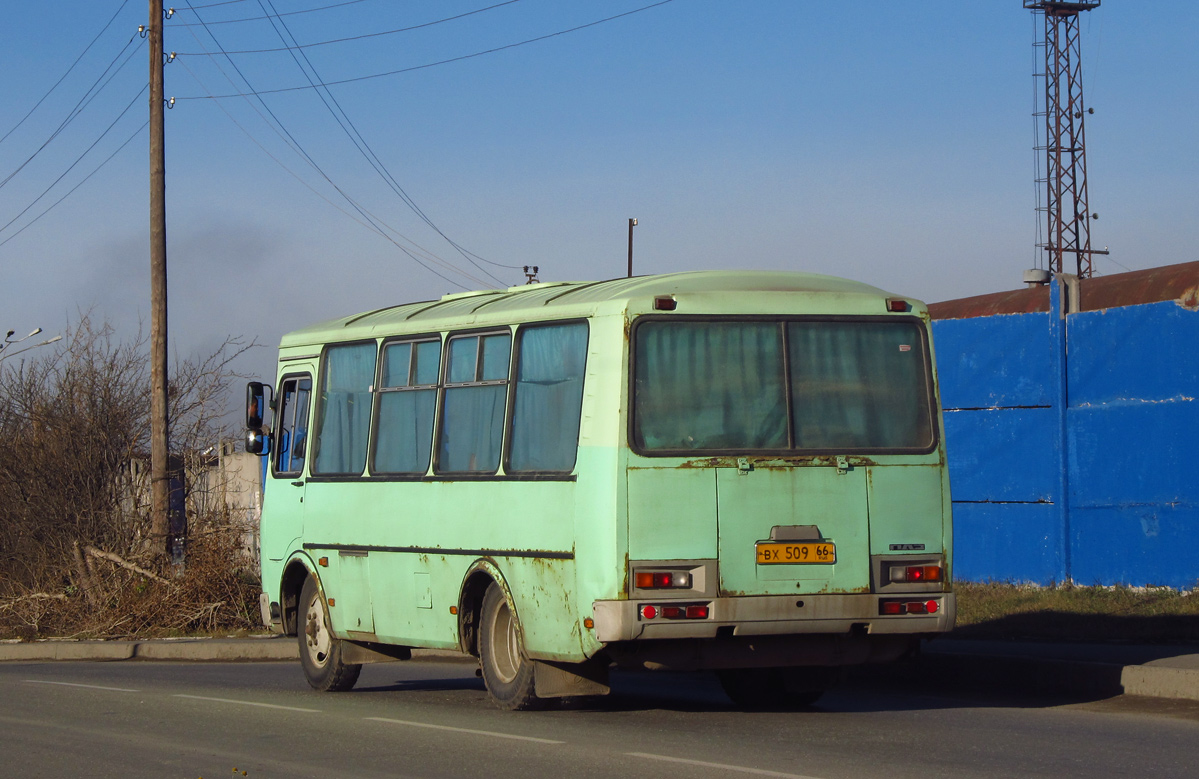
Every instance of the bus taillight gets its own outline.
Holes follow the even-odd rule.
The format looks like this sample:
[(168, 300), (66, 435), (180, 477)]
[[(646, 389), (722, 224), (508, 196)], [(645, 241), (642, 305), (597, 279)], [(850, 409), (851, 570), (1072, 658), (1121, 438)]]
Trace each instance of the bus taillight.
[(635, 586), (639, 589), (654, 589), (677, 588), (686, 589), (692, 587), (692, 577), (690, 572), (682, 571), (637, 571), (634, 576)]
[(687, 605), (664, 605), (644, 604), (639, 607), (639, 614), (642, 619), (649, 620), (659, 618), (671, 620), (686, 619), (708, 619), (710, 615), (710, 606), (706, 604), (702, 605), (697, 604)]
[(941, 566), (931, 565), (898, 567), (890, 567), (890, 581), (894, 583), (939, 582), (943, 579)]
[(879, 611), (881, 615), (892, 616), (911, 614), (936, 614), (940, 608), (938, 600), (916, 601), (890, 600), (882, 600), (879, 604)]

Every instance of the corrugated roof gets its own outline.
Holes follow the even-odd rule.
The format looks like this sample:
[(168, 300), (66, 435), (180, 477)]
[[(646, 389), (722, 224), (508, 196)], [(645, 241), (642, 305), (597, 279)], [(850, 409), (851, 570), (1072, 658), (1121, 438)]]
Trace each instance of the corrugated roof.
[(1009, 314), (1048, 312), (1050, 304), (1049, 286), (1039, 286), (1030, 288), (981, 295), (929, 304), (928, 308), (931, 318), (935, 320), (969, 318)]
[[(1193, 307), (1199, 304), (1199, 261), (1081, 279), (1079, 285), (1081, 300), (1079, 311), (1088, 311), (1174, 300), (1185, 306)], [(928, 304), (928, 310), (933, 320), (971, 318), (1007, 314), (1049, 312), (1050, 299), (1048, 286), (1039, 286)]]

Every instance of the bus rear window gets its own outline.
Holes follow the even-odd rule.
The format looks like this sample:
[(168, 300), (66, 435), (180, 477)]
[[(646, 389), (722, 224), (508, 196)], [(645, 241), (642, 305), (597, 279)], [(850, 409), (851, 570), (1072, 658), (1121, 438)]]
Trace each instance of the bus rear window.
[(934, 445), (927, 351), (921, 325), (916, 321), (876, 320), (796, 321), (680, 320), (641, 322), (635, 332), (633, 444), (646, 453), (740, 452), (925, 451)]

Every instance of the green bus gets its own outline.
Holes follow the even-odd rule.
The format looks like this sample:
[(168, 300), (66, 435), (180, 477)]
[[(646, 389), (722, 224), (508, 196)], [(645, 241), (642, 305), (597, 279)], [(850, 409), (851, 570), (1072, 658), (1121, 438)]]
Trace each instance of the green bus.
[(248, 389), (247, 448), (268, 458), (261, 523), (262, 612), (265, 625), (297, 637), (304, 674), (317, 690), (349, 690), (365, 662), (410, 658), (412, 648), (455, 650), (478, 658), (489, 695), (503, 709), (526, 709), (552, 698), (607, 693), (610, 668), (715, 670), (731, 700), (747, 707), (810, 703), (849, 665), (892, 661), (953, 626), (950, 487), (926, 306), (860, 283), (807, 273), (715, 271), (666, 274), (587, 283), (539, 283), (384, 308), (298, 330), (282, 337), (275, 388), (252, 381)]

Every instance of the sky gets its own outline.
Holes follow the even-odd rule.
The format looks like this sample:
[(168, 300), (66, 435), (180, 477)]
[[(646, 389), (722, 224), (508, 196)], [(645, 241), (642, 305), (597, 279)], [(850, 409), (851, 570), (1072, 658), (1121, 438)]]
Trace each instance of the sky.
[[(634, 271), (641, 274), (703, 269), (783, 269), (839, 275), (931, 302), (1018, 288), (1025, 268), (1046, 266), (1038, 241), (1035, 94), (1040, 22), (1016, 0), (511, 0), (192, 0), (182, 0), (165, 26), (166, 96), (176, 98), (166, 117), (169, 331), (178, 358), (208, 354), (230, 335), (261, 343), (237, 367), (268, 379), (280, 335), (313, 322), (459, 291), (524, 283), (523, 265), (537, 266), (542, 281), (610, 279), (626, 273), (628, 220), (635, 217)], [(148, 47), (137, 28), (148, 21), (145, 0), (4, 1), (0, 71), (0, 326), (61, 333), (85, 311), (127, 339), (149, 323)], [(1109, 0), (1081, 17), (1088, 173), (1092, 245), (1112, 252), (1094, 259), (1097, 275), (1195, 261), (1199, 244), (1199, 2)]]

